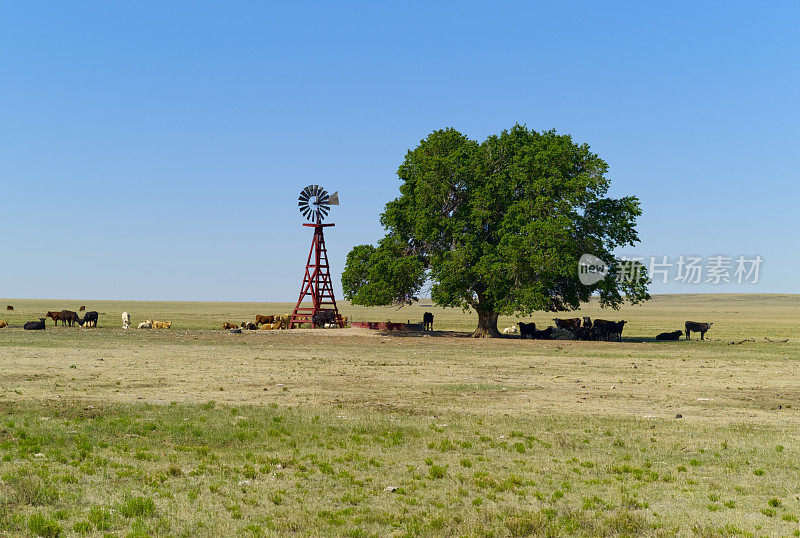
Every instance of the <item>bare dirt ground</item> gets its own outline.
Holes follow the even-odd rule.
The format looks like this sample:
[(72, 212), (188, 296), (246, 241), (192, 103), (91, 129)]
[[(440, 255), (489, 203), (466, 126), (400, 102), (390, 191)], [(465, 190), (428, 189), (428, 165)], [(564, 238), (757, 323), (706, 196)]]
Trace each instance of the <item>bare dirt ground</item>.
[[(646, 306), (603, 315), (609, 319), (628, 318), (624, 342), (531, 341), (515, 339), (473, 339), (465, 337), (473, 319), (468, 313), (446, 311), (436, 319), (439, 330), (431, 334), (407, 333), (380, 333), (364, 329), (267, 331), (247, 331), (237, 336), (222, 330), (177, 328), (167, 331), (124, 330), (108, 326), (90, 330), (49, 326), (43, 334), (7, 328), (0, 333), (0, 398), (12, 400), (51, 399), (197, 403), (212, 400), (225, 403), (342, 404), (406, 413), (437, 413), (450, 411), (518, 416), (556, 413), (668, 419), (680, 413), (685, 420), (741, 421), (795, 423), (800, 421), (800, 374), (797, 359), (800, 355), (800, 299), (788, 296), (762, 297), (723, 296), (712, 302), (677, 296), (657, 299)], [(656, 342), (652, 334), (681, 326), (684, 317), (717, 320), (706, 341)], [(246, 313), (227, 313), (241, 305), (218, 305), (220, 312), (210, 314), (199, 305), (185, 303), (169, 306), (197, 324), (197, 318), (216, 314), (220, 320), (245, 318)], [(372, 319), (399, 318), (394, 309), (375, 310)], [(775, 339), (789, 338), (789, 343), (767, 342), (765, 336)], [(703, 312), (684, 313), (701, 303)], [(369, 317), (356, 308), (351, 317)], [(118, 324), (110, 312), (105, 324)], [(128, 306), (129, 310), (142, 309), (142, 303)], [(407, 314), (417, 318), (423, 307)], [(752, 337), (756, 342), (730, 343)]]

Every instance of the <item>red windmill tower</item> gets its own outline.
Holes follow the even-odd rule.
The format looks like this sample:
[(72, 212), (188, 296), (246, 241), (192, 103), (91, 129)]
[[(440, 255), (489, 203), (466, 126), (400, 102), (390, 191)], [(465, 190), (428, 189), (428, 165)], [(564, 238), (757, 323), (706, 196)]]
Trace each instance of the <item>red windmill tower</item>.
[[(339, 205), (338, 192), (329, 195), (320, 185), (309, 185), (302, 190), (298, 199), (298, 206), (301, 213), (311, 223), (304, 223), (303, 226), (314, 228), (314, 233), (299, 297), (288, 328), (296, 328), (303, 324), (309, 324), (314, 328), (313, 320), (316, 314), (317, 319), (343, 327), (344, 323), (336, 305), (324, 236), (324, 228), (334, 226), (333, 222), (325, 224), (321, 223), (329, 212), (331, 205)], [(302, 306), (305, 300), (311, 306)]]

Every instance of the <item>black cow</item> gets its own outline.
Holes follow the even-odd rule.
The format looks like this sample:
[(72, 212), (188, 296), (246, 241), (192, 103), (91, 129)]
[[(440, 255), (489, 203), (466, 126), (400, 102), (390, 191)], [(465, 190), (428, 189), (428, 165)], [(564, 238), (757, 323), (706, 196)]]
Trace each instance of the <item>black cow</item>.
[(624, 320), (617, 322), (599, 319), (594, 321), (593, 328), (595, 332), (597, 339), (604, 340), (621, 340), (621, 334), (626, 323)]
[(670, 340), (675, 341), (679, 339), (683, 335), (683, 331), (678, 330), (671, 332), (664, 332), (657, 335), (656, 338), (658, 340)]
[(425, 312), (423, 315), (423, 331), (433, 331), (433, 327), (434, 317), (433, 313)]
[(45, 318), (40, 318), (40, 321), (29, 321), (24, 324), (23, 328), (26, 330), (45, 330), (46, 326), (45, 322)]
[(256, 324), (251, 322), (243, 322), (241, 323), (241, 327), (242, 329), (251, 330), (257, 330), (258, 328)]
[(685, 321), (685, 329), (686, 339), (690, 341), (690, 334), (692, 331), (696, 332), (700, 332), (701, 336), (701, 340), (704, 340), (704, 335), (710, 328), (713, 323), (703, 323), (699, 322)]
[(520, 337), (524, 339), (530, 336), (535, 339), (536, 331), (536, 327), (535, 323), (530, 323), (518, 322)]
[(313, 327), (323, 327), (327, 323), (335, 323), (335, 312), (332, 310), (321, 310), (316, 312), (312, 316), (312, 323)]
[(575, 339), (580, 340), (588, 341), (596, 339), (596, 331), (590, 327), (583, 326), (579, 328), (574, 331)]
[(592, 321), (590, 317), (588, 316), (584, 316), (583, 319), (583, 328), (590, 329), (592, 328)]
[(77, 313), (73, 311), (66, 310), (62, 310), (60, 314), (60, 318), (63, 324), (72, 327), (74, 323), (79, 323), (82, 325), (81, 321)]
[(554, 328), (550, 325), (547, 329), (541, 330), (535, 330), (533, 338), (539, 340), (548, 340), (552, 339), (552, 335)]
[(78, 319), (79, 324), (86, 327), (88, 322), (88, 327), (96, 327), (97, 325), (99, 314), (95, 311), (86, 312), (83, 319)]

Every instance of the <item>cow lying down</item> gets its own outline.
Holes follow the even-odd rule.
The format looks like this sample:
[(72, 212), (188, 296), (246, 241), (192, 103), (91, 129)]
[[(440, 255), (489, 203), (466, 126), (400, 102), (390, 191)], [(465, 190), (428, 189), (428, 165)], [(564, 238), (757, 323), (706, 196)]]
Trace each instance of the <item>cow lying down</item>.
[(683, 334), (682, 330), (678, 330), (671, 332), (664, 332), (657, 335), (656, 338), (658, 340), (666, 340), (675, 341), (679, 339)]

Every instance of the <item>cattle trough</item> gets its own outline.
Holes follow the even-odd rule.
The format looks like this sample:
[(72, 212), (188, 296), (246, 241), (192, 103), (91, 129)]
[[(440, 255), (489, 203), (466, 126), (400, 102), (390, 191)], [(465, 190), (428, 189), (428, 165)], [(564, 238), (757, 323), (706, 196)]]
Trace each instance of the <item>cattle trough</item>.
[(355, 321), (350, 323), (352, 327), (363, 328), (374, 330), (389, 331), (422, 331), (423, 327), (421, 323), (406, 323), (386, 322), (364, 321)]

